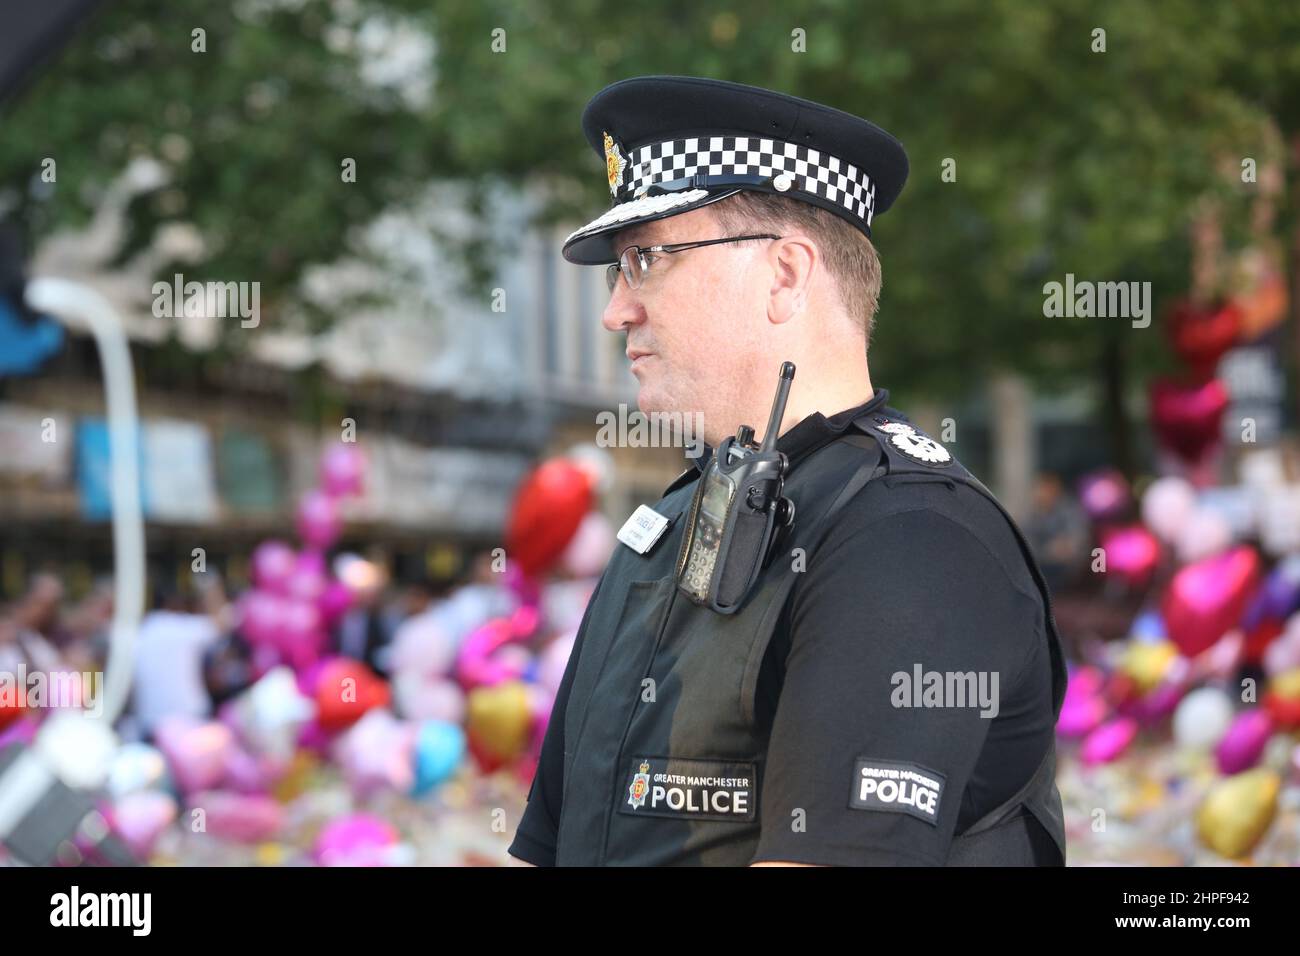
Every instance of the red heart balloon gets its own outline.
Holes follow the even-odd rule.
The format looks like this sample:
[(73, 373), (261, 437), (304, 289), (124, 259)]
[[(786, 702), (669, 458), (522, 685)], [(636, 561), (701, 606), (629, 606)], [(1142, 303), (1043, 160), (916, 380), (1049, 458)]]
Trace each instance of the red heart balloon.
[(314, 695), (318, 710), (317, 722), (325, 730), (334, 731), (350, 726), (371, 709), (389, 706), (391, 698), (389, 685), (363, 663), (347, 658), (335, 658), (322, 667)]
[(1140, 689), (1136, 681), (1131, 675), (1120, 672), (1113, 672), (1105, 685), (1104, 696), (1105, 701), (1115, 708), (1120, 709), (1125, 708), (1136, 702), (1140, 694)]
[(592, 501), (590, 474), (570, 460), (554, 459), (543, 463), (526, 477), (516, 493), (507, 530), (506, 541), (507, 555), (530, 577), (541, 573), (557, 561), (575, 534)]
[(1209, 648), (1238, 623), (1250, 598), (1259, 573), (1260, 563), (1258, 555), (1252, 548), (1243, 546), (1183, 567), (1173, 578), (1162, 602), (1162, 613), (1168, 635), (1186, 657), (1193, 657)]
[(1266, 711), (1275, 723), (1280, 727), (1287, 730), (1294, 730), (1300, 727), (1300, 699), (1286, 697), (1273, 690), (1265, 691), (1262, 702)]
[(1245, 642), (1242, 657), (1243, 661), (1249, 664), (1258, 666), (1262, 662), (1264, 653), (1273, 641), (1285, 631), (1285, 622), (1273, 619), (1265, 619), (1245, 633)]
[(486, 775), (494, 773), (508, 764), (508, 760), (494, 751), (474, 733), (467, 733), (467, 748), (482, 773)]
[(1167, 325), (1174, 349), (1189, 365), (1204, 372), (1210, 372), (1225, 352), (1235, 343), (1240, 333), (1244, 316), (1243, 310), (1231, 301), (1221, 303), (1208, 307), (1198, 307), (1184, 301), (1172, 308), (1168, 316)]
[(1207, 451), (1219, 441), (1222, 415), (1229, 402), (1229, 396), (1223, 381), (1211, 379), (1199, 385), (1186, 385), (1167, 380), (1154, 381), (1150, 391), (1152, 425), (1160, 442), (1189, 464), (1195, 464), (1202, 459)]
[(14, 722), (26, 713), (26, 708), (23, 702), (15, 696), (12, 702), (8, 700), (0, 702), (0, 730), (5, 729), (9, 724)]

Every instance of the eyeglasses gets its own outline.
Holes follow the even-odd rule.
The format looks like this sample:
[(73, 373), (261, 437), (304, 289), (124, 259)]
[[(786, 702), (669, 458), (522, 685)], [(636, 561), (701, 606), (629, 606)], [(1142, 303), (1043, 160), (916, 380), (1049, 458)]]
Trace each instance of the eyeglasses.
[(612, 295), (621, 272), (631, 290), (636, 290), (641, 286), (644, 273), (658, 257), (657, 253), (672, 254), (699, 247), (750, 240), (784, 238), (776, 235), (764, 234), (723, 238), (701, 241), (643, 247), (631, 244), (621, 252), (618, 262), (610, 264), (606, 271), (607, 286)]

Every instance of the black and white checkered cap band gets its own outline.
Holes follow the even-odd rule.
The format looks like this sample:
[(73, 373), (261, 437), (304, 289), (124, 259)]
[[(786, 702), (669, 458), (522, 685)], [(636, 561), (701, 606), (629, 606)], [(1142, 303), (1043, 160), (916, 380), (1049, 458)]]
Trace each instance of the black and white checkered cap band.
[(794, 143), (758, 137), (715, 136), (686, 138), (650, 144), (631, 151), (627, 169), (616, 195), (616, 201), (622, 202), (655, 184), (690, 178), (695, 175), (775, 177), (785, 173), (793, 180), (790, 188), (813, 194), (838, 204), (870, 226), (874, 208), (875, 186), (864, 172), (838, 158)]

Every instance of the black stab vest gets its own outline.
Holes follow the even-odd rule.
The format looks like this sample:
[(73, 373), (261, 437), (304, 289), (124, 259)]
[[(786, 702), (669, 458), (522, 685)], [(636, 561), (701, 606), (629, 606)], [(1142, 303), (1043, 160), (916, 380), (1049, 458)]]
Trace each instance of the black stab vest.
[[(759, 842), (761, 795), (767, 731), (755, 718), (755, 695), (761, 663), (797, 576), (790, 557), (800, 547), (810, 564), (834, 517), (867, 483), (884, 475), (922, 474), (963, 482), (992, 501), (1012, 528), (1042, 597), (1051, 657), (1054, 712), (1058, 717), (1066, 688), (1066, 671), (1046, 584), (1022, 533), (990, 492), (954, 459), (939, 465), (912, 460), (872, 426), (892, 416), (880, 409), (860, 416), (845, 433), (798, 462), (785, 481), (785, 493), (797, 504), (794, 524), (738, 612), (725, 616), (695, 605), (677, 589), (674, 573), (687, 515), (700, 473), (693, 467), (676, 480), (653, 509), (672, 522), (645, 555), (619, 544), (581, 621), (582, 642), (565, 713), (552, 716), (564, 720), (563, 796), (557, 843), (556, 865), (748, 865)], [(947, 865), (1028, 865), (1029, 815), (1042, 825), (1065, 863), (1065, 836), (1061, 799), (1055, 784), (1055, 745), (1018, 793), (954, 837)], [(720, 784), (721, 793), (706, 786), (673, 787), (672, 782)]]

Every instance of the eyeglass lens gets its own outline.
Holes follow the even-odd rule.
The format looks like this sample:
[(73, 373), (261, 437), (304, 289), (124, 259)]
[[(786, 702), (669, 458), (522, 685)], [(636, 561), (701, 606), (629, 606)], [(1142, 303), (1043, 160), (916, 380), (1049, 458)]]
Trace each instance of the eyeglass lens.
[(638, 289), (642, 279), (641, 259), (638, 248), (629, 247), (621, 254), (619, 262), (608, 266), (606, 272), (608, 289), (612, 294), (620, 272), (620, 270), (627, 280), (630, 289)]

